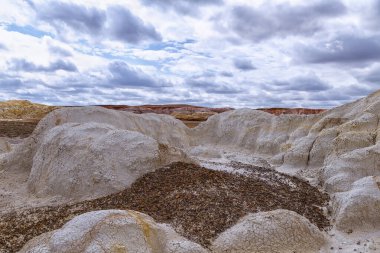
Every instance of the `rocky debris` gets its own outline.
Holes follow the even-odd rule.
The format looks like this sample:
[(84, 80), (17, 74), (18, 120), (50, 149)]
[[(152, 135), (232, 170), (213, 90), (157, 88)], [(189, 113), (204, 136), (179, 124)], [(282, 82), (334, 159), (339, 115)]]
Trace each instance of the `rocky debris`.
[[(149, 173), (140, 178), (129, 188), (119, 193), (93, 200), (73, 204), (54, 207), (44, 207), (7, 213), (1, 217), (0, 230), (0, 249), (14, 252), (19, 249), (29, 240), (39, 235), (59, 228), (75, 216), (90, 211), (111, 209), (134, 210), (148, 214), (157, 221), (171, 224), (178, 233), (185, 237), (206, 247), (210, 246), (212, 242), (218, 235), (234, 225), (241, 218), (249, 213), (254, 213), (282, 209), (290, 210), (304, 216), (321, 229), (328, 227), (329, 222), (323, 213), (323, 208), (328, 202), (328, 195), (311, 186), (307, 183), (297, 178), (279, 174), (273, 170), (253, 166), (243, 165), (246, 169), (252, 171), (255, 175), (264, 170), (266, 174), (265, 181), (256, 176), (229, 173), (222, 171), (214, 171), (192, 164), (178, 162)], [(273, 174), (270, 180), (275, 183), (268, 182), (269, 174)], [(282, 178), (287, 177), (286, 183)]]
[(134, 211), (112, 210), (105, 210), (86, 213), (76, 217), (72, 220), (64, 225), (61, 229), (44, 234), (32, 240), (20, 250), (20, 253), (35, 253), (43, 251), (49, 253), (59, 252), (63, 253), (84, 252), (110, 252), (169, 253), (206, 253), (207, 251), (197, 244), (189, 241), (175, 233), (171, 227), (162, 224), (158, 224), (150, 217), (144, 214)]
[(327, 237), (305, 218), (294, 212), (280, 209), (279, 210), (249, 214), (240, 219), (238, 223), (221, 234), (217, 238), (212, 244), (212, 252), (232, 253), (249, 252), (259, 253), (278, 252), (296, 252), (311, 253), (318, 252), (327, 243)]

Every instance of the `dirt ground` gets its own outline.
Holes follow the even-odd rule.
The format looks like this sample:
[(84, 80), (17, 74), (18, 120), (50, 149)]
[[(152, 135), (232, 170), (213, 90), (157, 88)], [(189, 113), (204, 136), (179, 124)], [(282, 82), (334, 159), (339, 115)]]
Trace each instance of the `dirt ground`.
[(0, 137), (6, 137), (13, 138), (17, 137), (24, 138), (29, 136), (34, 130), (39, 121), (40, 120), (0, 120)]
[[(105, 209), (129, 209), (139, 211), (150, 215), (157, 221), (171, 224), (178, 233), (207, 247), (216, 236), (235, 224), (240, 218), (249, 213), (279, 209), (286, 209), (294, 211), (304, 216), (321, 229), (329, 227), (329, 220), (323, 215), (322, 207), (326, 205), (329, 199), (327, 194), (321, 192), (300, 179), (282, 174), (270, 169), (247, 165), (235, 165), (253, 173), (241, 174), (235, 174), (223, 171), (210, 170), (196, 165), (177, 162), (150, 173), (137, 180), (131, 187), (119, 193), (97, 199), (74, 204), (55, 207), (43, 207), (7, 213), (0, 217), (0, 252), (16, 252), (30, 239), (40, 234), (59, 228), (75, 216), (89, 211)], [(266, 176), (263, 180), (256, 176), (263, 172)]]

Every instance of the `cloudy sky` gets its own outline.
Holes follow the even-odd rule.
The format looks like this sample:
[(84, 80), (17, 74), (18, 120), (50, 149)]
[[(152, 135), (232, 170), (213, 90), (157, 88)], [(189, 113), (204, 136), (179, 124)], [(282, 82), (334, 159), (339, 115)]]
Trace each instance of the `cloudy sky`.
[(0, 21), (0, 100), (17, 99), (26, 99), (41, 103), (61, 105), (116, 104), (146, 104), (183, 103), (217, 107), (222, 106), (239, 107), (294, 107), (329, 108), (360, 98), (380, 88), (380, 0), (290, 0), (286, 1), (220, 0), (89, 0), (75, 1), (1, 0)]

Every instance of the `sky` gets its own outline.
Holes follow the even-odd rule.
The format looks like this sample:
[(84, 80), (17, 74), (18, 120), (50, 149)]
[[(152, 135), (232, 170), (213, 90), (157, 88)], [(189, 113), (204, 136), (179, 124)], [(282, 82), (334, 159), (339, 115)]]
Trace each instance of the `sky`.
[(280, 0), (276, 1), (244, 0), (81, 0), (74, 1), (1, 0), (0, 21), (0, 100), (25, 99), (44, 104), (63, 105), (124, 104), (132, 105), (151, 104), (189, 104), (216, 107), (252, 108), (275, 107), (331, 108), (364, 97), (380, 88), (380, 0)]

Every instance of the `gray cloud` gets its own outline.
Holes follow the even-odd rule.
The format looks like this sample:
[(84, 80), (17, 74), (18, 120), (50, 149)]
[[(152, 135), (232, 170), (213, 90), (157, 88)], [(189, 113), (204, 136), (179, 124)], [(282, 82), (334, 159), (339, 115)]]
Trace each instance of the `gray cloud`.
[(340, 87), (335, 89), (336, 92), (330, 92), (333, 93), (338, 93), (345, 94), (351, 96), (351, 100), (356, 99), (359, 97), (367, 96), (369, 94), (373, 92), (379, 88), (380, 86), (380, 84), (376, 86), (372, 85), (365, 85), (363, 84), (359, 86), (360, 85), (352, 85), (354, 84), (342, 87)]
[(135, 16), (128, 10), (120, 6), (113, 6), (108, 9), (109, 23), (109, 32), (111, 36), (115, 39), (135, 44), (141, 41), (146, 40), (162, 40), (161, 36), (155, 29), (152, 25), (146, 24), (139, 18)]
[(236, 68), (243, 71), (248, 71), (256, 69), (253, 65), (251, 61), (247, 59), (238, 59), (238, 58), (234, 60), (234, 64), (235, 68)]
[(232, 77), (235, 75), (231, 72), (227, 71), (223, 71), (219, 73), (221, 76), (228, 77)]
[(37, 65), (33, 63), (23, 59), (13, 59), (12, 61), (8, 63), (10, 67), (11, 70), (19, 71), (32, 72), (54, 72), (58, 70), (63, 70), (69, 72), (74, 72), (78, 71), (76, 65), (71, 62), (67, 61), (59, 60), (52, 62), (47, 66)]
[[(143, 16), (149, 13), (110, 4), (95, 5), (85, 1), (35, 1), (34, 14), (28, 15), (28, 25), (24, 26), (18, 23), (4, 25), (3, 32), (15, 34), (21, 39), (5, 46), (6, 40), (0, 40), (0, 54), (9, 65), (0, 71), (0, 99), (19, 98), (58, 104), (85, 104), (118, 103), (134, 104), (151, 103), (194, 103), (199, 105), (245, 107), (327, 107), (339, 105), (366, 95), (380, 87), (380, 68), (372, 62), (380, 62), (380, 0), (370, 0), (360, 4), (345, 1), (349, 10), (338, 0), (284, 1), (289, 3), (275, 4), (279, 1), (266, 1), (260, 6), (246, 0), (247, 6), (233, 6), (235, 1), (205, 0), (141, 0), (150, 10), (170, 14), (173, 19), (155, 20), (162, 15)], [(30, 50), (39, 53), (46, 50), (41, 56), (54, 62), (37, 64), (28, 53), (19, 49), (25, 45), (30, 45)], [(215, 21), (222, 34), (216, 34), (208, 29)], [(208, 15), (200, 16), (202, 9), (205, 14), (222, 12), (218, 17), (208, 20)], [(101, 40), (122, 41), (124, 46), (114, 46)], [(145, 72), (131, 62), (148, 65), (149, 72)], [(90, 69), (86, 67), (86, 59), (94, 59)], [(200, 25), (207, 27), (200, 36), (198, 30)], [(257, 63), (256, 58), (260, 60), (260, 68), (252, 72)], [(18, 2), (8, 0), (16, 6), (26, 7)], [(61, 76), (56, 70), (68, 71)], [(158, 31), (166, 32), (164, 39)], [(329, 72), (326, 81), (323, 74)], [(177, 22), (185, 26), (174, 26)], [(32, 76), (42, 80), (31, 80)], [(135, 45), (143, 42), (150, 44)], [(31, 10), (21, 10), (25, 13)]]
[[(45, 83), (43, 81), (35, 79), (23, 79), (18, 76), (12, 76), (0, 74), (0, 98), (11, 99), (15, 99), (13, 98), (31, 100), (35, 102), (46, 103), (60, 105), (89, 105), (110, 103), (114, 103), (114, 101), (121, 101), (128, 104), (132, 103), (136, 104), (140, 104), (147, 99), (145, 95), (141, 95), (138, 89), (129, 91), (120, 90), (118, 85), (110, 83), (110, 80), (103, 80), (92, 78), (90, 73), (85, 73), (53, 82)], [(107, 82), (110, 85), (102, 85)], [(100, 101), (108, 101), (106, 102), (98, 102)]]
[(72, 56), (72, 53), (68, 50), (64, 48), (54, 45), (49, 45), (49, 52), (53, 54), (59, 55), (63, 57), (67, 57)]
[(327, 41), (319, 42), (313, 45), (297, 45), (296, 50), (296, 58), (303, 62), (314, 63), (326, 63), (330, 62), (341, 63), (359, 63), (367, 61), (376, 60), (380, 60), (380, 37), (376, 36), (362, 37), (354, 35), (342, 35)]
[(16, 89), (22, 87), (22, 81), (18, 78), (11, 77), (2, 75), (0, 75), (0, 90), (7, 91), (9, 90), (7, 89)]
[(326, 106), (331, 105), (335, 106), (336, 105), (343, 104), (354, 100), (367, 95), (376, 90), (376, 87), (372, 87), (365, 85), (360, 85), (360, 86), (351, 84), (353, 85), (347, 85), (340, 87), (336, 87), (329, 90), (315, 92), (313, 93), (308, 93), (305, 102), (319, 103), (323, 106), (326, 102)]
[(195, 15), (199, 14), (199, 9), (201, 6), (210, 5), (222, 5), (224, 1), (222, 0), (142, 0), (142, 3), (148, 5), (153, 5), (158, 7), (164, 10), (171, 9), (181, 14), (188, 15)]
[(242, 89), (219, 79), (220, 76), (225, 77), (233, 77), (233, 73), (225, 71), (217, 72), (211, 69), (207, 69), (202, 72), (193, 74), (189, 76), (184, 79), (184, 84), (188, 90), (199, 93), (206, 93), (223, 95), (224, 94), (234, 94), (241, 93)]
[(265, 89), (275, 91), (305, 91), (312, 92), (329, 90), (332, 86), (324, 81), (323, 81), (315, 75), (314, 74), (310, 74), (308, 75), (300, 76), (292, 78), (293, 79), (283, 80), (278, 80), (264, 85)]
[(374, 84), (380, 85), (380, 69), (375, 70), (377, 71), (372, 71), (363, 79), (369, 83)]
[[(0, 74), (0, 98), (7, 99), (27, 99), (35, 101), (44, 102), (45, 95), (42, 94), (44, 91), (39, 90), (34, 92), (33, 91), (37, 85), (41, 83), (37, 80), (28, 79), (24, 79), (21, 77), (16, 75)], [(55, 91), (51, 91), (50, 94), (46, 94), (46, 96), (51, 98), (55, 98)], [(52, 101), (57, 103), (57, 100)]]
[(75, 30), (87, 33), (98, 34), (102, 29), (106, 20), (106, 12), (93, 7), (89, 8), (84, 6), (72, 3), (68, 3), (57, 1), (48, 1), (50, 2), (43, 5), (36, 6), (34, 3), (33, 6), (39, 19), (43, 20), (51, 24), (59, 31), (64, 25), (70, 27)]
[(122, 6), (110, 6), (106, 11), (92, 7), (87, 7), (79, 4), (54, 1), (49, 1), (49, 3), (40, 5), (30, 4), (37, 14), (38, 18), (48, 23), (54, 27), (58, 34), (62, 35), (68, 27), (69, 28), (74, 31), (83, 33), (100, 39), (105, 38), (113, 39), (135, 44), (145, 40), (161, 40), (161, 36), (152, 25), (144, 23), (142, 19), (134, 15), (128, 10)]
[(362, 83), (366, 83), (372, 85), (370, 86), (375, 86), (380, 87), (380, 65), (376, 64), (367, 70), (359, 70), (355, 75), (356, 78)]
[(111, 77), (107, 80), (109, 83), (106, 82), (105, 86), (114, 85), (124, 87), (138, 87), (142, 88), (146, 87), (153, 88), (158, 88), (168, 86), (168, 84), (162, 83), (155, 80), (143, 72), (133, 68), (126, 63), (121, 61), (116, 61), (109, 64), (109, 72), (111, 73)]
[(163, 98), (159, 96), (155, 99), (154, 103), (159, 104), (192, 104), (206, 106), (212, 106), (212, 104), (209, 104), (201, 99), (197, 99), (185, 97), (174, 97), (168, 98), (170, 97)]
[(339, 92), (331, 93), (333, 92), (322, 92), (324, 93), (320, 93), (314, 94), (316, 93), (310, 94), (308, 94), (308, 100), (317, 101), (324, 101), (322, 102), (329, 101), (347, 101), (352, 99), (352, 97), (346, 94), (343, 94)]
[[(379, 22), (380, 20), (380, 0), (375, 0), (374, 8), (373, 9), (375, 13), (375, 17)], [(379, 27), (379, 23), (377, 21), (377, 27)]]
[(195, 76), (185, 79), (185, 83), (191, 91), (192, 90), (196, 90), (213, 94), (234, 94), (241, 93), (242, 89), (233, 86), (227, 83), (215, 80), (214, 78), (207, 78), (207, 72), (206, 75), (202, 77), (200, 76)]
[(276, 5), (270, 4), (261, 5), (260, 7), (256, 8), (248, 6), (237, 6), (232, 9), (228, 19), (228, 27), (237, 33), (241, 37), (256, 42), (271, 38), (272, 37), (286, 37), (290, 35), (312, 35), (323, 28), (323, 22), (327, 18), (335, 17), (344, 14), (346, 11), (346, 7), (338, 0), (333, 0), (329, 1), (325, 0), (321, 0), (310, 4), (296, 5), (285, 3)]
[(378, 32), (380, 27), (380, 0), (370, 0), (368, 5), (365, 7), (370, 7), (368, 8), (364, 8), (363, 12), (366, 14), (361, 16), (362, 21), (364, 21), (365, 28), (372, 30), (375, 32)]
[(0, 50), (7, 50), (7, 48), (4, 44), (0, 43)]

